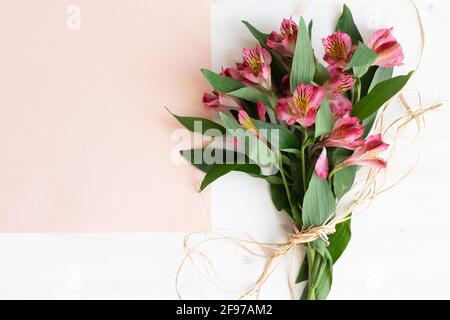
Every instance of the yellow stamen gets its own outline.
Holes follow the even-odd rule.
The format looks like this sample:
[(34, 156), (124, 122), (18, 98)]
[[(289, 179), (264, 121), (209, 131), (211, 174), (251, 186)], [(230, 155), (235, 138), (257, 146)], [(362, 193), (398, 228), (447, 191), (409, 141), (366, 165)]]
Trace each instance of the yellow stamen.
[(329, 47), (328, 49), (328, 53), (332, 60), (337, 61), (346, 59), (346, 50), (345, 46), (343, 42), (339, 40), (336, 40), (331, 42)]
[(253, 123), (250, 117), (247, 117), (242, 124), (242, 128), (243, 127), (248, 130), (252, 130), (252, 129), (256, 130), (257, 129), (255, 125)]
[(308, 112), (310, 108), (309, 99), (304, 95), (295, 95), (293, 98), (294, 104), (299, 112), (299, 113), (304, 115)]
[(255, 56), (250, 59), (247, 62), (250, 68), (253, 72), (258, 73), (260, 72), (264, 63), (263, 58), (259, 56)]

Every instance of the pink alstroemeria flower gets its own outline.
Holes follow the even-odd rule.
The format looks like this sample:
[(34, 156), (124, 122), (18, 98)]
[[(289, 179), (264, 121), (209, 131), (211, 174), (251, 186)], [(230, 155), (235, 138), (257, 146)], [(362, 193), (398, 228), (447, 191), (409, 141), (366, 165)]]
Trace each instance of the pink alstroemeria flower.
[(247, 112), (243, 110), (240, 110), (238, 114), (238, 120), (242, 127), (248, 130), (254, 130), (256, 131), (257, 129), (253, 122), (252, 121), (251, 117), (247, 114)]
[(267, 108), (263, 103), (259, 102), (257, 103), (258, 119), (258, 120), (263, 121), (267, 120), (266, 119), (266, 116)]
[(204, 93), (203, 97), (202, 102), (207, 109), (241, 109), (242, 107), (239, 100), (236, 98), (223, 93), (213, 91), (212, 93)]
[(362, 138), (364, 131), (364, 127), (360, 123), (358, 118), (354, 117), (345, 116), (344, 118), (338, 119), (335, 123), (332, 131), (330, 135), (323, 140), (320, 144), (321, 147), (333, 147), (344, 148), (350, 150), (354, 150), (360, 146), (365, 142)]
[(334, 117), (336, 118), (340, 118), (349, 113), (352, 109), (352, 104), (350, 100), (345, 96), (345, 92), (346, 92), (352, 89), (356, 81), (352, 75), (346, 75), (343, 73), (338, 73), (326, 82), (323, 87), (325, 91), (330, 104), (330, 107)]
[(271, 69), (270, 65), (272, 61), (271, 54), (265, 49), (258, 45), (255, 49), (243, 49), (243, 63), (238, 63), (237, 66), (238, 70), (240, 71), (241, 77), (255, 85), (260, 85), (267, 90), (271, 90)]
[(267, 46), (282, 56), (288, 58), (293, 58), (297, 39), (298, 27), (296, 23), (291, 19), (283, 19), (280, 29), (280, 33), (273, 31), (269, 36), (266, 42)]
[(329, 69), (333, 74), (335, 69), (340, 70), (345, 69), (352, 56), (356, 46), (352, 44), (352, 40), (348, 34), (339, 32), (336, 32), (322, 40), (325, 52), (324, 59), (329, 65)]
[(279, 119), (285, 121), (289, 126), (298, 123), (305, 128), (309, 127), (315, 123), (317, 111), (324, 97), (325, 93), (322, 87), (309, 85), (300, 84), (296, 89), (292, 97), (279, 99), (278, 104), (276, 107), (276, 113)]
[(393, 34), (393, 29), (391, 28), (389, 29), (381, 29), (375, 32), (372, 37), (368, 45), (378, 56), (374, 64), (381, 67), (390, 68), (397, 66), (401, 66), (403, 63), (404, 57), (401, 45), (397, 41)]
[(231, 68), (227, 68), (223, 69), (222, 67), (222, 72), (219, 74), (226, 77), (231, 78), (235, 80), (241, 80), (241, 76), (239, 71), (237, 69)]
[(329, 163), (328, 161), (326, 148), (324, 148), (321, 153), (321, 154), (318, 159), (315, 166), (315, 171), (316, 175), (322, 179), (326, 180), (328, 178), (329, 170)]
[(363, 145), (357, 148), (351, 157), (350, 157), (341, 164), (344, 166), (348, 166), (357, 165), (383, 169), (386, 168), (386, 161), (377, 157), (381, 153), (387, 149), (389, 145), (383, 142), (380, 134), (371, 136), (365, 141)]

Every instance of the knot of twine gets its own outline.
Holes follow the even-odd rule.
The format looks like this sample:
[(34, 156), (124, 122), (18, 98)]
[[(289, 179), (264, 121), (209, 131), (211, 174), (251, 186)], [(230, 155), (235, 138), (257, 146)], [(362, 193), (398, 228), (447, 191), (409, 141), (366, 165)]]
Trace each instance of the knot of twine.
[[(310, 229), (299, 230), (295, 224), (293, 228), (295, 230), (290, 234), (288, 236), (287, 242), (276, 245), (268, 256), (263, 270), (257, 281), (240, 296), (240, 299), (251, 296), (256, 295), (257, 299), (259, 297), (259, 293), (265, 283), (277, 266), (278, 265), (274, 265), (277, 260), (288, 255), (293, 250), (298, 247), (315, 241), (321, 239), (328, 244), (328, 237), (336, 232), (336, 224), (343, 222), (348, 215), (348, 214), (345, 215), (327, 222), (321, 226), (314, 227), (308, 228)], [(289, 288), (291, 292), (291, 296), (294, 296), (292, 285), (290, 285)]]
[[(349, 216), (349, 210), (344, 214), (338, 215), (334, 218), (324, 223), (323, 225), (302, 230), (299, 230), (297, 226), (293, 225), (293, 231), (287, 237), (287, 241), (279, 243), (263, 243), (256, 240), (247, 234), (247, 239), (231, 237), (216, 233), (210, 233), (213, 238), (203, 240), (192, 247), (189, 246), (189, 240), (194, 233), (189, 234), (185, 237), (184, 244), (185, 251), (187, 252), (179, 267), (176, 278), (176, 287), (178, 296), (181, 300), (181, 295), (178, 289), (178, 284), (179, 276), (184, 264), (188, 259), (193, 262), (192, 257), (193, 253), (200, 254), (211, 270), (205, 269), (207, 278), (216, 286), (226, 292), (237, 293), (231, 290), (226, 289), (218, 278), (214, 267), (208, 257), (198, 249), (202, 245), (212, 241), (228, 240), (234, 243), (249, 253), (254, 256), (262, 256), (252, 251), (251, 247), (256, 246), (266, 253), (263, 255), (266, 259), (264, 267), (260, 275), (254, 284), (243, 293), (239, 293), (241, 299), (255, 295), (259, 298), (259, 293), (265, 283), (275, 269), (276, 269), (282, 258), (287, 256), (296, 248), (319, 239), (328, 243), (328, 236), (336, 232), (336, 225), (344, 221)], [(290, 283), (291, 296), (294, 296), (293, 287)]]
[(328, 224), (303, 230), (299, 230), (296, 225), (294, 227), (294, 231), (290, 234), (288, 236), (287, 242), (282, 244), (277, 245), (277, 247), (271, 255), (274, 258), (283, 256), (288, 254), (292, 250), (296, 247), (302, 245), (307, 244), (313, 242), (318, 239), (322, 239), (324, 241), (328, 244), (328, 236), (336, 232), (336, 225), (334, 220), (333, 223)]

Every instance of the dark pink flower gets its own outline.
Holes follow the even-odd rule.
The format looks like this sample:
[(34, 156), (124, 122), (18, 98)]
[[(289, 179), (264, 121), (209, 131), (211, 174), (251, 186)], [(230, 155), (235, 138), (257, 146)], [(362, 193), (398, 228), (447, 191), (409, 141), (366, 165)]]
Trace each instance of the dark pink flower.
[(315, 123), (317, 111), (325, 95), (324, 90), (318, 86), (300, 84), (296, 89), (292, 97), (279, 99), (278, 104), (276, 108), (276, 112), (279, 119), (284, 121), (291, 126), (297, 123), (306, 128), (309, 127)]
[(327, 156), (327, 152), (326, 148), (324, 148), (321, 153), (321, 154), (318, 159), (315, 166), (315, 171), (316, 175), (322, 179), (326, 180), (328, 178), (329, 170), (329, 164)]
[(267, 46), (279, 54), (283, 57), (292, 58), (294, 55), (297, 38), (298, 31), (298, 27), (296, 23), (291, 19), (284, 19), (281, 24), (280, 33), (275, 32), (275, 31), (270, 34), (266, 42)]
[(239, 100), (236, 98), (223, 93), (213, 91), (212, 93), (204, 93), (203, 97), (202, 102), (207, 109), (241, 109), (242, 107)]
[(258, 119), (258, 120), (263, 121), (267, 120), (266, 119), (266, 116), (267, 108), (263, 103), (259, 102), (257, 103)]
[(238, 114), (238, 120), (242, 127), (248, 130), (254, 130), (256, 131), (257, 129), (249, 115), (248, 115), (246, 111), (242, 110), (240, 110)]
[(343, 73), (338, 73), (331, 78), (325, 83), (323, 87), (325, 91), (330, 104), (330, 107), (335, 118), (340, 118), (349, 113), (352, 109), (352, 104), (350, 100), (345, 96), (345, 92), (346, 92), (352, 89), (356, 81), (351, 75), (346, 75)]
[(352, 44), (351, 38), (347, 33), (336, 32), (324, 39), (322, 41), (325, 51), (324, 60), (330, 65), (329, 69), (333, 70), (338, 69), (342, 70), (345, 69), (352, 56), (356, 46)]
[(236, 80), (240, 81), (241, 80), (241, 76), (239, 71), (237, 69), (231, 68), (224, 68), (226, 69), (222, 69), (221, 75)]
[(323, 140), (320, 144), (321, 147), (335, 147), (348, 149), (353, 150), (357, 148), (362, 145), (364, 141), (362, 137), (364, 133), (364, 127), (360, 123), (358, 118), (354, 117), (345, 116), (345, 117), (338, 119), (335, 123), (332, 131), (330, 135)]
[(378, 158), (378, 155), (387, 149), (390, 146), (383, 142), (380, 134), (369, 137), (364, 143), (364, 144), (357, 148), (351, 157), (350, 157), (341, 164), (344, 166), (350, 166), (355, 165), (366, 166), (374, 168), (386, 168), (387, 164), (385, 160)]
[(338, 119), (341, 118), (350, 113), (353, 107), (352, 102), (344, 95), (340, 95), (335, 98), (335, 99), (330, 101), (330, 106), (333, 116), (333, 117)]
[(243, 50), (243, 63), (238, 63), (237, 66), (242, 78), (246, 80), (255, 85), (260, 85), (267, 90), (271, 90), (271, 69), (270, 65), (272, 61), (272, 58), (269, 52), (265, 49), (258, 45), (255, 49), (249, 49), (247, 48)]
[(356, 81), (353, 77), (352, 75), (347, 75), (343, 73), (339, 73), (328, 80), (323, 86), (328, 98), (333, 100), (337, 96), (348, 91), (352, 89)]
[(368, 45), (378, 56), (374, 64), (375, 65), (387, 68), (391, 68), (393, 67), (402, 65), (404, 57), (401, 45), (397, 41), (393, 34), (392, 28), (388, 29), (381, 29), (375, 32), (372, 37)]

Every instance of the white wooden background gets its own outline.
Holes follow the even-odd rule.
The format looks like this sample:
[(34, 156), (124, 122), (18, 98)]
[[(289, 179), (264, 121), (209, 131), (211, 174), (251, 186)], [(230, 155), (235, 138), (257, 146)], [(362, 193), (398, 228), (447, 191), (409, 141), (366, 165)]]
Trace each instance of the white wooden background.
[[(419, 139), (413, 146), (400, 149), (397, 157), (390, 165), (389, 174), (394, 181), (405, 172), (421, 157), (412, 174), (394, 189), (382, 195), (365, 212), (357, 213), (353, 223), (353, 238), (347, 250), (335, 267), (331, 299), (450, 299), (450, 258), (448, 254), (450, 214), (448, 204), (450, 173), (448, 166), (450, 162), (450, 113), (438, 112), (427, 116), (426, 125)], [(0, 298), (125, 299), (163, 299), (176, 298), (174, 282), (177, 269), (183, 255), (182, 244), (184, 234), (122, 234), (100, 235), (2, 234), (0, 238)], [(286, 219), (273, 209), (265, 183), (239, 174), (232, 174), (222, 179), (213, 186), (212, 211), (214, 228), (233, 228), (247, 231), (260, 241), (280, 241), (287, 224)], [(212, 9), (213, 69), (239, 58), (240, 47), (255, 45), (253, 41), (239, 21), (245, 19), (266, 32), (277, 27), (282, 18), (295, 14), (306, 2), (299, 0), (215, 0)], [(414, 103), (417, 91), (421, 92), (424, 104), (449, 98), (448, 78), (450, 67), (448, 62), (450, 22), (450, 2), (443, 0), (416, 0), (423, 16), (426, 33), (426, 48), (421, 66), (406, 90), (406, 96)], [(384, 26), (394, 26), (396, 35), (403, 45), (406, 56), (405, 65), (397, 73), (403, 73), (415, 67), (418, 55), (420, 37), (415, 12), (408, 0), (348, 0), (347, 3), (351, 8), (366, 40), (374, 29)], [(264, 260), (248, 256), (230, 243), (220, 242), (209, 248), (208, 252), (214, 260), (224, 283), (236, 289), (244, 288), (255, 280)], [(314, 45), (317, 52), (321, 52), (320, 39), (331, 32), (344, 1), (332, 0), (311, 0), (306, 7), (305, 16), (314, 19)], [(181, 288), (184, 297), (198, 299), (236, 297), (216, 289), (193, 269), (188, 267), (182, 275)], [(273, 275), (263, 291), (261, 298), (274, 299), (288, 298), (287, 275), (290, 264), (288, 259)], [(409, 130), (403, 139), (404, 145), (413, 137), (415, 131)], [(392, 109), (397, 112), (401, 107), (393, 104)]]

